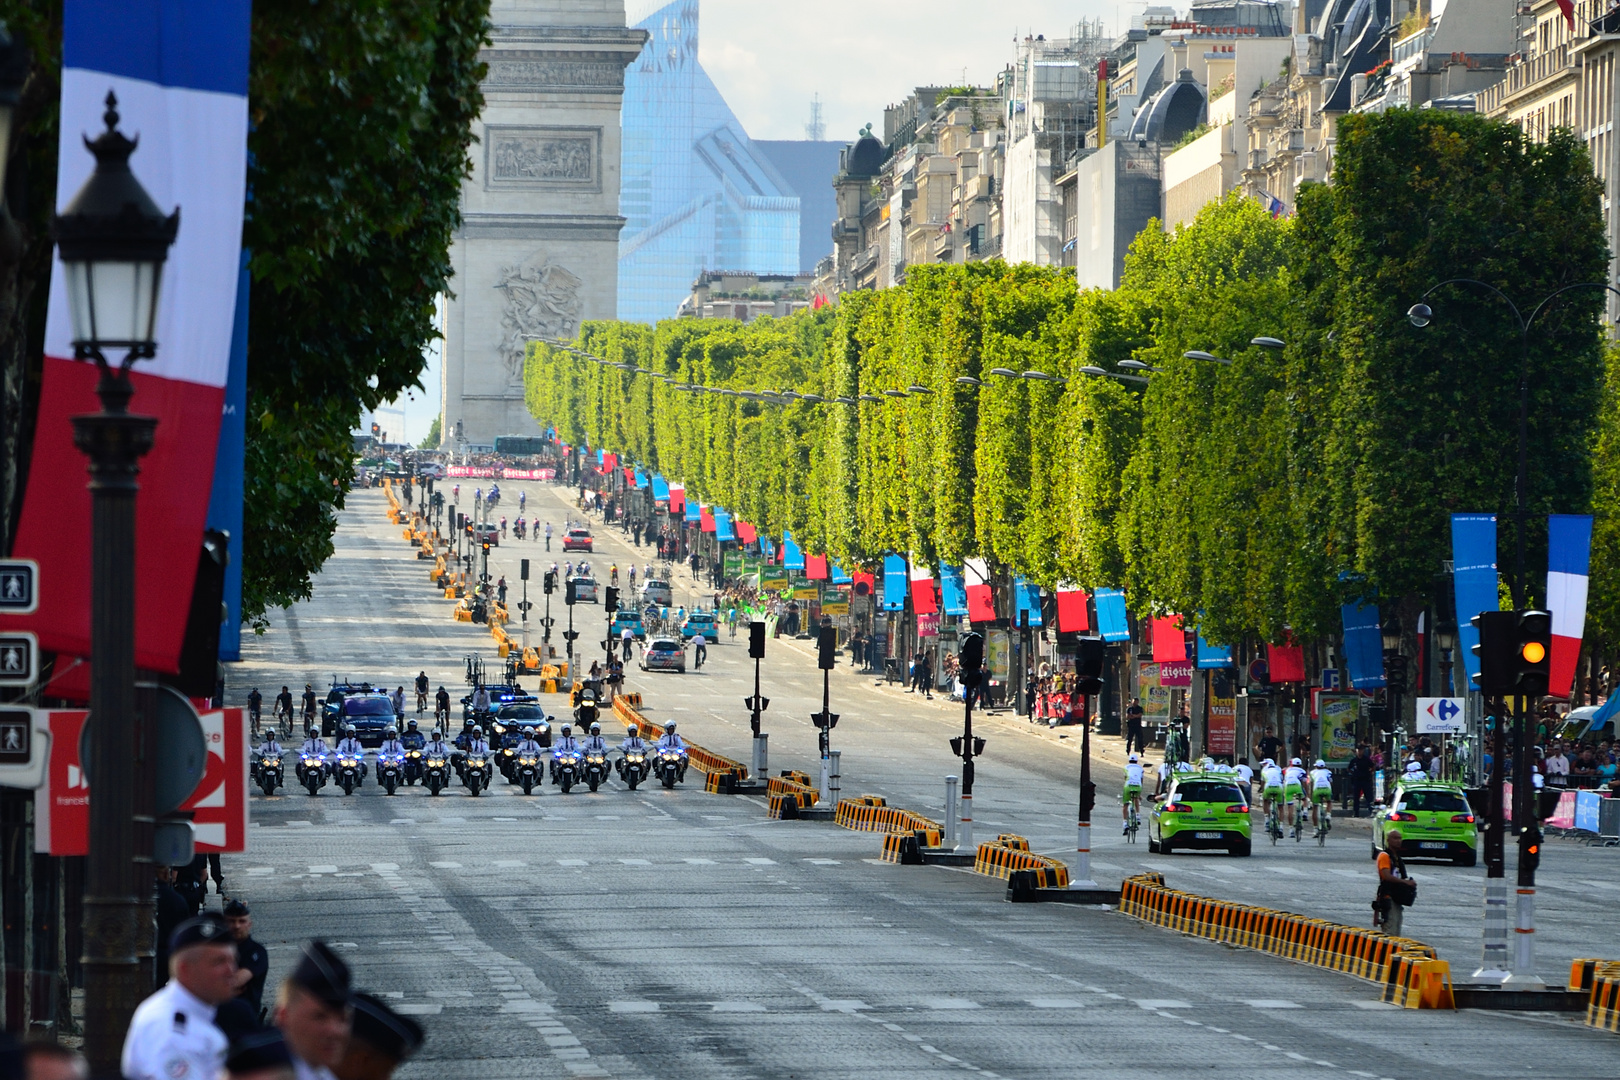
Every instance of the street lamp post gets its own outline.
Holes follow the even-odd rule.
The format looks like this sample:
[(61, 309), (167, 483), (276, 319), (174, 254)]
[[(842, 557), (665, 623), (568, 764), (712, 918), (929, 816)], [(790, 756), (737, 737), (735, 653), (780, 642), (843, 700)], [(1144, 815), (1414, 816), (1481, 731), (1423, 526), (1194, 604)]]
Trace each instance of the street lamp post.
[(974, 760), (983, 750), (984, 740), (975, 738), (972, 733), (973, 701), (985, 675), (983, 668), (984, 642), (982, 635), (971, 631), (961, 638), (959, 649), (958, 676), (965, 689), (964, 727), (962, 736), (950, 740), (952, 750), (962, 759), (959, 842), (959, 848), (974, 850), (973, 834), (972, 797), (975, 769)]
[[(122, 1040), (137, 1004), (151, 988), (140, 985), (138, 956), (151, 944), (152, 927), (141, 923), (141, 879), (137, 872), (136, 788), (151, 778), (136, 774), (152, 761), (137, 733), (135, 677), (135, 501), (140, 458), (152, 447), (157, 419), (127, 412), (133, 389), (128, 372), (135, 361), (155, 357), (154, 328), (163, 266), (178, 229), (179, 211), (165, 217), (130, 170), (128, 160), (138, 144), (119, 132), (115, 96), (107, 94), (106, 130), (88, 145), (97, 162), (89, 178), (55, 220), (55, 234), (66, 277), (76, 359), (95, 361), (102, 412), (72, 417), (75, 445), (88, 456), (92, 502), (92, 551), (90, 759), (100, 764), (91, 805), (84, 905), (85, 1049), (93, 1075), (116, 1075)], [(115, 368), (105, 354), (120, 349), (126, 354)]]

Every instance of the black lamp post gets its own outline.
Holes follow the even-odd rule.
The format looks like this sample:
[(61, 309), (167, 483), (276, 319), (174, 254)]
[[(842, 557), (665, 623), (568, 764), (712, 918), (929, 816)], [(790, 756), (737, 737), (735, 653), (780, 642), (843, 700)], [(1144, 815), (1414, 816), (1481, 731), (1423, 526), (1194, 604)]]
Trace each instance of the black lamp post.
[[(1386, 746), (1386, 761), (1393, 761), (1394, 732), (1400, 721), (1400, 700), (1405, 688), (1406, 671), (1405, 658), (1401, 651), (1401, 626), (1394, 617), (1389, 617), (1380, 627), (1386, 683), (1387, 704), (1390, 730)], [(1395, 771), (1399, 773), (1399, 762)]]
[[(128, 372), (135, 361), (155, 357), (154, 330), (163, 265), (177, 232), (180, 212), (165, 216), (130, 171), (128, 160), (138, 144), (117, 131), (116, 98), (108, 93), (105, 131), (87, 146), (96, 159), (94, 171), (55, 221), (55, 235), (66, 278), (76, 359), (94, 361), (101, 375), (97, 388), (103, 411), (73, 418), (75, 445), (88, 456), (93, 509), (90, 726), (90, 759), (102, 766), (94, 776), (84, 903), (85, 1049), (93, 1075), (116, 1075), (123, 1036), (136, 1006), (151, 988), (140, 984), (139, 955), (151, 947), (152, 926), (141, 921), (141, 880), (136, 867), (136, 785), (152, 781), (125, 764), (145, 760), (145, 740), (138, 740), (135, 682), (135, 501), (139, 460), (152, 446), (157, 419), (127, 412), (133, 391)], [(105, 354), (120, 349), (126, 354), (115, 368)]]

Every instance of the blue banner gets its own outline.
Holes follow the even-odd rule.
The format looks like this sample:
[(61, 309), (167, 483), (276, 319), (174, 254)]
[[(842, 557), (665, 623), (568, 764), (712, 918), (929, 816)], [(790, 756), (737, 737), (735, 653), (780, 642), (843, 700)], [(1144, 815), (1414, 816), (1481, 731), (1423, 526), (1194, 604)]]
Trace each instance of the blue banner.
[(784, 530), (783, 549), (783, 565), (785, 569), (801, 571), (805, 571), (805, 560), (802, 550), (791, 538), (790, 534)]
[(853, 578), (837, 563), (830, 564), (830, 582), (835, 585), (846, 584), (852, 584)]
[(228, 533), (229, 539), (224, 585), (225, 617), (220, 629), (218, 657), (221, 661), (240, 661), (244, 502), (247, 353), (249, 294), (248, 250), (244, 250), (238, 285), (229, 366), (206, 527)]
[(1216, 669), (1233, 667), (1235, 662), (1231, 647), (1226, 645), (1213, 645), (1207, 642), (1200, 630), (1196, 635), (1196, 665), (1198, 669)]
[(730, 514), (722, 509), (715, 507), (712, 512), (716, 528), (716, 540), (721, 541), (731, 541), (736, 539)]
[(1602, 797), (1597, 790), (1582, 790), (1577, 793), (1574, 820), (1574, 828), (1595, 834), (1599, 833), (1599, 816)]
[(1385, 687), (1379, 610), (1376, 605), (1353, 602), (1342, 606), (1341, 613), (1343, 626), (1345, 661), (1351, 686), (1359, 691)]
[(638, 489), (644, 489), (648, 487), (648, 479), (641, 470), (637, 469), (634, 473), (634, 486)]
[(651, 482), (655, 501), (661, 501), (667, 503), (670, 497), (670, 492), (667, 480), (660, 475), (654, 475)]
[(1115, 589), (1099, 588), (1094, 593), (1098, 630), (1103, 639), (1110, 642), (1123, 642), (1130, 640), (1130, 634), (1124, 592)]
[(903, 611), (908, 590), (908, 576), (906, 558), (895, 555), (884, 556), (881, 609), (885, 611)]
[(1039, 586), (1031, 583), (1020, 577), (1014, 576), (1014, 590), (1015, 607), (1013, 621), (1014, 627), (1022, 625), (1021, 612), (1029, 611), (1028, 624), (1032, 628), (1042, 626), (1040, 595)]
[(684, 520), (688, 523), (701, 523), (701, 509), (698, 503), (695, 499), (687, 498), (684, 503)]
[(1497, 524), (1495, 515), (1453, 514), (1451, 519), (1453, 552), (1454, 591), (1458, 633), (1458, 652), (1467, 675), (1458, 691), (1475, 689), (1481, 661), (1471, 648), (1479, 643), (1478, 630), (1469, 621), (1479, 613), (1498, 610), (1500, 606), (1497, 564)]
[(939, 569), (939, 582), (943, 614), (949, 616), (967, 616), (968, 609), (962, 568), (941, 563)]

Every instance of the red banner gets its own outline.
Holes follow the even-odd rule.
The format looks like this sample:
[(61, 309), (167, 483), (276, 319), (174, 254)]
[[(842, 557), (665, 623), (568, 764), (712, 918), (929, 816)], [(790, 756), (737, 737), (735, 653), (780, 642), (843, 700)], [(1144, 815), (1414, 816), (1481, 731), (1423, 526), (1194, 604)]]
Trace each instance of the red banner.
[(448, 478), (486, 478), (549, 481), (554, 479), (556, 470), (552, 468), (527, 469), (481, 466), (448, 466), (445, 471)]

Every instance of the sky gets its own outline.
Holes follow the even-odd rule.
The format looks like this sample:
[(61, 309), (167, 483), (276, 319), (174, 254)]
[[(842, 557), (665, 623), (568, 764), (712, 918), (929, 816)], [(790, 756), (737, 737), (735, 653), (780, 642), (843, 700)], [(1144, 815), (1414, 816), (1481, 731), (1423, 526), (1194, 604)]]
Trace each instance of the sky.
[[(851, 142), (867, 122), (881, 137), (884, 106), (900, 101), (919, 85), (960, 85), (992, 85), (997, 73), (1013, 59), (1014, 39), (1030, 33), (1065, 38), (1081, 18), (1103, 18), (1106, 31), (1115, 33), (1146, 5), (1095, 0), (1024, 0), (1005, 4), (975, 0), (821, 0), (814, 4), (762, 3), (758, 0), (701, 0), (699, 54), (701, 63), (751, 137), (758, 139), (803, 139), (812, 96), (819, 92), (828, 140)], [(632, 23), (660, 6), (652, 0), (628, 0), (627, 13)]]
[[(819, 94), (827, 139), (847, 143), (869, 122), (881, 138), (884, 106), (900, 102), (918, 85), (993, 85), (996, 74), (1012, 60), (1015, 39), (1029, 33), (1064, 38), (1081, 18), (1102, 18), (1109, 34), (1118, 33), (1146, 4), (1083, 0), (1020, 0), (1006, 5), (975, 0), (821, 0), (813, 5), (763, 3), (758, 0), (701, 0), (699, 60), (751, 137), (761, 139), (803, 140), (813, 95)], [(439, 409), (438, 357), (431, 355), (420, 379), (424, 387), (362, 418), (363, 431), (374, 417), (394, 441), (402, 421), (405, 441), (420, 443)], [(627, 18), (633, 24), (664, 5), (656, 0), (627, 0)]]

